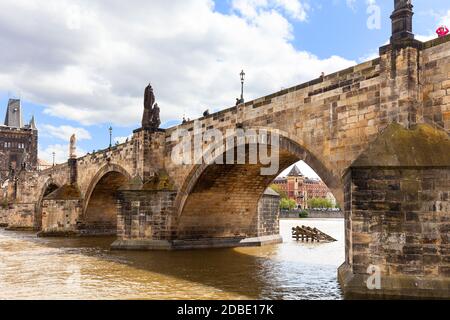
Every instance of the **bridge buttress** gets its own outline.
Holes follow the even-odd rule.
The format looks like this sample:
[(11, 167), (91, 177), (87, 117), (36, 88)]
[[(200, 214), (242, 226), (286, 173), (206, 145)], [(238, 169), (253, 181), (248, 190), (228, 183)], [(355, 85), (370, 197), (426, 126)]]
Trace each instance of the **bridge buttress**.
[[(412, 129), (406, 129), (397, 124), (392, 124), (383, 133), (353, 164), (348, 171), (345, 178), (346, 257), (346, 261), (339, 271), (339, 280), (346, 296), (350, 298), (372, 297), (385, 298), (397, 297), (422, 298), (448, 298), (450, 283), (449, 245), (450, 235), (448, 220), (450, 208), (450, 139), (447, 133), (427, 125), (419, 125)], [(380, 278), (380, 286), (375, 288), (368, 286), (373, 269)]]

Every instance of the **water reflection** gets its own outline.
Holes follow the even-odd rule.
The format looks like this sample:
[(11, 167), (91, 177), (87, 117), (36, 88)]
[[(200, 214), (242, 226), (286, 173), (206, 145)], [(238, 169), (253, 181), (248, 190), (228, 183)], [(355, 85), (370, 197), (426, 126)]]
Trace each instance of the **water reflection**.
[[(34, 234), (0, 231), (0, 299), (209, 299), (342, 299), (342, 294), (336, 280), (336, 269), (344, 260), (344, 232), (343, 220), (286, 220), (281, 222), (281, 228), (285, 243), (268, 247), (171, 252), (123, 252), (109, 251), (109, 245), (115, 240), (111, 238), (45, 239), (36, 238)], [(338, 239), (337, 243), (323, 244), (310, 244), (296, 243), (290, 239), (290, 227), (305, 224), (321, 229)]]

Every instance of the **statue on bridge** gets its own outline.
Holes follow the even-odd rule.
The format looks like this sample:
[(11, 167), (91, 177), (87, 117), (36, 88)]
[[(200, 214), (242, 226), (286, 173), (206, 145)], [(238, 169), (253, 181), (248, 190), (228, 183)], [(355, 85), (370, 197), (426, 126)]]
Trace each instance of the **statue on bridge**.
[(150, 84), (145, 88), (144, 99), (144, 110), (142, 122), (142, 128), (154, 131), (158, 130), (161, 123), (160, 118), (160, 109), (155, 102), (155, 98), (151, 84)]
[(394, 4), (395, 8), (396, 9), (400, 9), (411, 6), (412, 5), (411, 0), (396, 0), (394, 1), (395, 5)]
[(76, 138), (75, 134), (73, 134), (70, 139), (69, 154), (69, 158), (71, 159), (75, 159), (76, 157)]

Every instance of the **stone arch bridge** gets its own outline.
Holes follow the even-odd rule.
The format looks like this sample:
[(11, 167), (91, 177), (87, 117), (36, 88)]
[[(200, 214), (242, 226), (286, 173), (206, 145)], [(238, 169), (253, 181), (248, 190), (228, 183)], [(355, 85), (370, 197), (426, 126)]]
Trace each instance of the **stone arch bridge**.
[[(261, 164), (217, 164), (177, 165), (170, 155), (177, 143), (170, 138), (177, 129), (194, 130), (194, 121), (166, 130), (137, 129), (126, 143), (75, 159), (41, 172), (22, 172), (16, 181), (14, 196), (7, 208), (2, 209), (3, 218), (10, 227), (33, 227), (44, 235), (117, 234), (116, 249), (176, 249), (265, 244), (280, 241), (278, 226), (278, 197), (264, 191), (281, 171), (299, 160), (305, 160), (322, 178), (345, 208), (346, 260), (339, 272), (339, 279), (347, 295), (430, 297), (450, 297), (450, 202), (450, 36), (424, 43), (414, 40), (407, 31), (408, 23), (399, 25), (399, 19), (410, 19), (413, 11), (398, 7), (393, 16), (393, 37), (390, 44), (381, 48), (379, 58), (225, 110), (196, 120), (202, 132), (214, 128), (224, 133), (234, 128), (275, 130), (279, 135), (279, 170), (271, 176), (260, 175)], [(366, 285), (369, 266), (375, 266), (381, 275), (381, 287), (370, 291)]]

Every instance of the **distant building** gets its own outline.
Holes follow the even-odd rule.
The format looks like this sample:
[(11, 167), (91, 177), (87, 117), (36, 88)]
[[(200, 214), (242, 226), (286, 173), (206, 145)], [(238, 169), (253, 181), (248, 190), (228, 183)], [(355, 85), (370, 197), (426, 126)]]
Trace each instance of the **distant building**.
[(8, 179), (12, 173), (16, 173), (22, 170), (38, 170), (38, 133), (33, 116), (29, 123), (24, 125), (22, 116), (21, 103), (19, 99), (10, 99), (8, 103), (4, 124), (0, 126), (0, 184)]
[[(295, 200), (300, 208), (304, 209), (308, 209), (308, 200), (315, 198), (320, 198), (329, 199), (335, 203), (335, 200), (327, 186), (319, 179), (312, 179), (304, 176), (301, 172), (297, 166), (294, 166), (290, 172), (286, 177), (278, 178), (273, 183), (278, 186), (280, 190), (284, 191), (289, 198)], [(331, 197), (334, 199), (333, 201)]]

